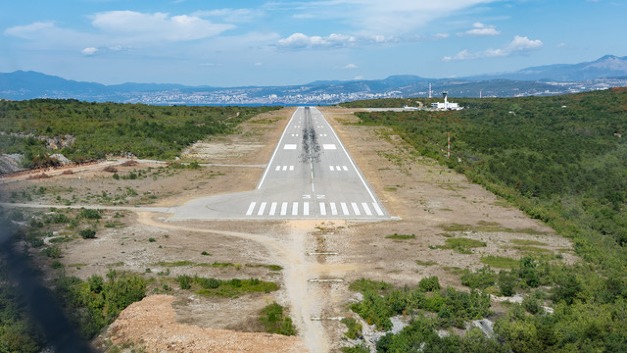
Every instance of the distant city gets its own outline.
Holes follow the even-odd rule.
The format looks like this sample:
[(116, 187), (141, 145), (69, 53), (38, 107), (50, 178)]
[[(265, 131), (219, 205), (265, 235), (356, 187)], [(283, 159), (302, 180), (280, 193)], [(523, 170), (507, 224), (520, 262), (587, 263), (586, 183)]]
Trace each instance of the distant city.
[(331, 105), (349, 101), (384, 98), (428, 98), (430, 90), (434, 97), (441, 97), (442, 92), (448, 92), (449, 97), (468, 98), (543, 96), (573, 93), (627, 86), (627, 58), (607, 55), (595, 61), (571, 65), (554, 65), (530, 68), (511, 73), (447, 79), (427, 78), (409, 75), (393, 76), (379, 80), (319, 81), (301, 85), (287, 86), (260, 86), (238, 87), (185, 86), (174, 84), (143, 84), (131, 83), (108, 86), (96, 83), (72, 81), (35, 72), (20, 71), (0, 74), (0, 99), (17, 100), (44, 98), (76, 99), (85, 101), (102, 102), (137, 103), (153, 105)]

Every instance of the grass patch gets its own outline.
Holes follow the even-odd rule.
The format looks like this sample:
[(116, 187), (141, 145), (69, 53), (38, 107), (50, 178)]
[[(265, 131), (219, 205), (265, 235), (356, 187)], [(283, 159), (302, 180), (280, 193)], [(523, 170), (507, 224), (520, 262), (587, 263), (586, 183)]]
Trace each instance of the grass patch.
[(391, 284), (381, 281), (374, 281), (363, 278), (355, 281), (350, 284), (349, 288), (351, 291), (363, 293), (367, 291), (373, 291), (378, 293), (382, 293), (387, 291), (393, 288)]
[(543, 242), (533, 240), (519, 239), (514, 239), (510, 241), (510, 242), (517, 245), (526, 246), (545, 246), (549, 244), (547, 244)]
[(73, 239), (67, 236), (60, 236), (58, 237), (50, 238), (49, 241), (50, 243), (57, 244), (62, 243), (69, 242)]
[(390, 235), (385, 236), (385, 238), (389, 239), (398, 240), (405, 240), (414, 239), (416, 238), (415, 234), (399, 234), (395, 233)]
[(552, 253), (552, 250), (535, 246), (527, 245), (520, 245), (516, 246), (513, 246), (513, 248), (524, 253), (526, 255), (536, 255), (540, 256), (550, 254)]
[(241, 266), (240, 264), (231, 263), (219, 262), (214, 262), (212, 263), (206, 263), (196, 264), (196, 266), (203, 267), (221, 268), (234, 267), (238, 269), (242, 267)]
[(185, 260), (168, 262), (163, 261), (155, 263), (156, 266), (165, 267), (176, 267), (193, 266), (197, 264), (193, 262)]
[(477, 240), (466, 238), (447, 238), (444, 245), (440, 246), (436, 246), (435, 248), (440, 249), (450, 249), (462, 254), (468, 254), (472, 253), (472, 248), (486, 247), (487, 245), (485, 242)]
[(514, 259), (506, 257), (496, 256), (488, 255), (490, 256), (485, 256), (481, 258), (480, 262), (491, 267), (497, 268), (510, 269), (518, 268), (519, 264), (519, 260)]
[(420, 266), (426, 266), (424, 267), (432, 266), (437, 264), (437, 262), (429, 260), (430, 261), (416, 260), (416, 264)]
[(271, 271), (279, 271), (283, 270), (283, 267), (279, 265), (271, 264), (247, 264), (244, 266), (248, 267), (257, 268), (261, 267), (266, 268)]
[(269, 293), (279, 289), (279, 285), (273, 282), (266, 282), (255, 278), (249, 279), (233, 279), (228, 281), (213, 279), (205, 279), (198, 277), (194, 277), (194, 282), (200, 285), (200, 289), (196, 290), (197, 294), (205, 296), (214, 297), (236, 298), (246, 294), (257, 293)]
[(453, 223), (451, 224), (441, 226), (445, 231), (454, 232), (493, 232), (516, 233), (536, 235), (548, 234), (545, 232), (541, 231), (531, 228), (511, 228), (505, 227), (496, 222), (479, 221), (476, 225), (462, 224)]

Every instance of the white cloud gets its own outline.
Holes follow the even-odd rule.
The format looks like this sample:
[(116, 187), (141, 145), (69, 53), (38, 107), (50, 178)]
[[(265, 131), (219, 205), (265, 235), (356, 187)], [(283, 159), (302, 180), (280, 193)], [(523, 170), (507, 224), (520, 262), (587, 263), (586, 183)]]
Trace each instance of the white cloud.
[(316, 36), (308, 36), (302, 33), (294, 33), (288, 37), (278, 40), (278, 46), (285, 48), (297, 49), (304, 48), (320, 48), (343, 47), (354, 44), (356, 41), (356, 37), (340, 34), (332, 34), (326, 37)]
[(499, 35), (500, 33), (494, 26), (490, 25), (486, 25), (482, 23), (478, 22), (477, 22), (473, 24), (473, 28), (469, 30), (468, 30), (464, 33), (468, 35), (481, 36), (492, 36)]
[(86, 56), (92, 56), (94, 55), (99, 51), (98, 48), (94, 47), (87, 47), (82, 50), (81, 53)]
[(357, 65), (350, 63), (342, 67), (343, 69), (348, 70), (353, 70), (358, 68)]
[(500, 0), (452, 0), (444, 1), (422, 0), (388, 0), (384, 1), (378, 0), (320, 0), (309, 2), (286, 2), (282, 4), (274, 2), (270, 10), (291, 11), (295, 16), (337, 21), (351, 25), (359, 33), (364, 34), (380, 33), (380, 34), (396, 36), (413, 32), (415, 29), (423, 27), (435, 20), (446, 17), (473, 6), (495, 2)]
[(525, 36), (520, 36), (516, 35), (512, 41), (502, 48), (490, 49), (480, 52), (471, 52), (465, 49), (452, 56), (446, 56), (441, 59), (446, 62), (475, 59), (491, 57), (502, 57), (525, 53), (531, 50), (539, 49), (543, 46), (543, 42), (540, 40), (532, 40)]
[(95, 14), (92, 19), (92, 25), (97, 28), (110, 35), (121, 36), (125, 36), (126, 40), (133, 39), (141, 41), (160, 41), (164, 40), (171, 41), (182, 41), (200, 39), (217, 35), (227, 30), (235, 28), (229, 24), (216, 24), (196, 16), (190, 15), (185, 15), (171, 16), (165, 13), (143, 13), (131, 11), (109, 11)]
[(510, 52), (524, 51), (532, 49), (537, 49), (543, 46), (543, 42), (540, 40), (531, 40), (525, 36), (517, 36), (513, 40), (507, 47), (506, 50)]
[(433, 36), (436, 39), (444, 39), (449, 38), (450, 35), (447, 33), (438, 33)]
[(38, 36), (40, 32), (51, 30), (56, 28), (55, 24), (49, 20), (45, 22), (36, 22), (28, 25), (11, 27), (5, 30), (4, 33), (6, 35), (13, 36), (26, 39), (33, 39), (33, 37)]
[(233, 9), (227, 8), (225, 9), (220, 9), (205, 11), (198, 11), (191, 14), (192, 16), (203, 17), (215, 17), (220, 18), (221, 21), (229, 23), (235, 23), (250, 22), (264, 15), (263, 11), (251, 9)]

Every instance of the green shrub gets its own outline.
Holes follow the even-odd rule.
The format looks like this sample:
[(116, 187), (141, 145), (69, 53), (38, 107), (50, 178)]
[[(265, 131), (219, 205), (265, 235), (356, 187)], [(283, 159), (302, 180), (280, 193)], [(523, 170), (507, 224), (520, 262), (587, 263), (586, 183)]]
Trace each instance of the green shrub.
[(344, 334), (347, 338), (355, 340), (355, 339), (359, 339), (363, 338), (362, 329), (362, 325), (358, 321), (353, 318), (347, 317), (348, 318), (344, 318), (340, 321), (347, 327), (347, 332)]
[(511, 296), (515, 294), (515, 288), (517, 280), (517, 276), (513, 273), (509, 271), (500, 271), (498, 277), (498, 286), (500, 290), (500, 294), (503, 296)]
[(97, 220), (101, 219), (101, 215), (102, 211), (100, 210), (92, 209), (88, 209), (82, 208), (79, 214), (79, 218), (89, 219), (93, 220)]
[(261, 309), (259, 320), (266, 332), (279, 334), (289, 336), (294, 336), (297, 332), (295, 327), (292, 322), (291, 318), (284, 313), (284, 308), (275, 302)]
[(84, 239), (92, 239), (96, 238), (96, 231), (92, 229), (84, 229), (79, 231), (79, 235)]
[(441, 286), (440, 288), (439, 280), (437, 276), (429, 276), (431, 277), (426, 277), (420, 280), (418, 287), (421, 291), (426, 292), (431, 292), (440, 290)]
[(177, 280), (181, 289), (190, 289), (191, 287), (192, 281), (192, 277), (188, 275), (179, 275), (178, 277), (177, 275)]
[(497, 275), (489, 266), (483, 266), (475, 271), (473, 272), (465, 269), (461, 279), (462, 284), (469, 287), (473, 289), (485, 289), (495, 284)]
[(43, 249), (43, 253), (48, 257), (50, 258), (57, 259), (62, 257), (61, 249), (57, 246), (51, 246)]

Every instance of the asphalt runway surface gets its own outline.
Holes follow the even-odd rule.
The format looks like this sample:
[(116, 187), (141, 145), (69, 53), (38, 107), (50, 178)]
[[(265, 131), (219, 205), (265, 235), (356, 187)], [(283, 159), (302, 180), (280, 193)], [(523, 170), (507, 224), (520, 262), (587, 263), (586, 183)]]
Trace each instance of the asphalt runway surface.
[(390, 219), (389, 215), (378, 199), (330, 125), (319, 110), (313, 107), (299, 107), (291, 117), (255, 190), (246, 192), (198, 198), (172, 210), (174, 214), (171, 220), (200, 219), (239, 219), (262, 220), (297, 219), (342, 219), (373, 220)]

